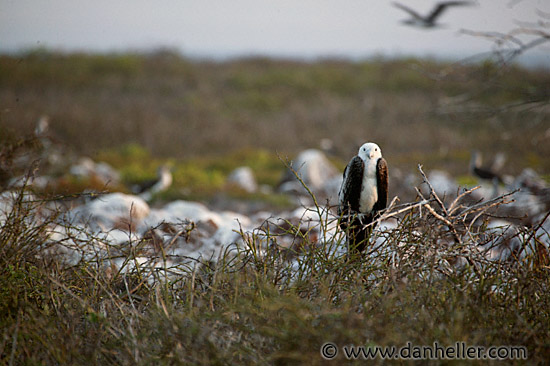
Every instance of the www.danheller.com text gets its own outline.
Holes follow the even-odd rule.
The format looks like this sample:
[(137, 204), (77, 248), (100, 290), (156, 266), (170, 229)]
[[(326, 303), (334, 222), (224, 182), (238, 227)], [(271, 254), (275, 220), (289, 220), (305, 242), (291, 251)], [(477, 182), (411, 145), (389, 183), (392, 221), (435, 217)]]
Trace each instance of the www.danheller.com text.
[(457, 342), (451, 345), (444, 346), (435, 341), (432, 345), (414, 345), (408, 342), (403, 347), (389, 346), (381, 346), (367, 345), (363, 346), (351, 345), (345, 345), (339, 346), (331, 342), (327, 342), (321, 346), (320, 351), (322, 357), (328, 360), (335, 359), (340, 355), (349, 360), (358, 359), (388, 359), (421, 360), (430, 359), (453, 360), (467, 359), (474, 360), (494, 360), (517, 359), (527, 360), (528, 354), (526, 347), (522, 346), (489, 346), (469, 345), (464, 342)]

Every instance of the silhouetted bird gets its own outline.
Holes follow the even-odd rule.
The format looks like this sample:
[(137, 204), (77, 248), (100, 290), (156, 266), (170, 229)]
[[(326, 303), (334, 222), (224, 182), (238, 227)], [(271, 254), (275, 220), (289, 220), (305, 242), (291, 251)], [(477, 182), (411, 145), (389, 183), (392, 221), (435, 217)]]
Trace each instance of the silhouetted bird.
[(447, 1), (438, 3), (428, 15), (423, 16), (414, 10), (404, 5), (394, 2), (393, 5), (405, 11), (413, 17), (402, 22), (408, 25), (421, 27), (428, 28), (433, 28), (439, 25), (435, 22), (441, 15), (447, 7), (452, 6), (473, 5), (475, 2), (465, 1)]

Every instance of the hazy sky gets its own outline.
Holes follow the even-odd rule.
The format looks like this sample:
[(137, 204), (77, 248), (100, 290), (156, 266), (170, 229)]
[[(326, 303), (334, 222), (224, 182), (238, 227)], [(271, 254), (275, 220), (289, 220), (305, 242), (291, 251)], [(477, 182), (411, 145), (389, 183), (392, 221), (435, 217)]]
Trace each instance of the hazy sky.
[[(0, 0), (0, 51), (8, 52), (37, 47), (48, 47), (67, 50), (120, 51), (168, 47), (175, 48), (190, 56), (213, 57), (238, 56), (252, 54), (299, 57), (316, 57), (337, 56), (357, 58), (378, 54), (391, 56), (398, 55), (440, 56), (464, 57), (491, 49), (491, 42), (459, 33), (461, 29), (480, 31), (507, 31), (515, 27), (514, 20), (533, 21), (538, 19), (535, 8), (550, 12), (550, 0), (479, 0), (478, 5), (450, 8), (441, 18), (444, 28), (432, 30), (425, 30), (408, 27), (399, 22), (408, 16), (389, 1), (373, 0), (172, 0), (156, 1), (134, 0)], [(400, 0), (423, 14), (429, 12), (435, 1), (419, 0)], [(545, 55), (550, 65), (550, 43), (536, 52)]]

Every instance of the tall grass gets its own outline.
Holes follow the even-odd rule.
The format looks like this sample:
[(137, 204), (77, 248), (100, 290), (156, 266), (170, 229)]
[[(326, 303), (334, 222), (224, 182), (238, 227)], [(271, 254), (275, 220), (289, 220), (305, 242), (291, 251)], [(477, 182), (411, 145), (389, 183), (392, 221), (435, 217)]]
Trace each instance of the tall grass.
[[(549, 310), (550, 306), (548, 262), (522, 261), (488, 262), (473, 244), (483, 244), (484, 225), (468, 231), (467, 226), (461, 226), (470, 208), (443, 204), (432, 190), (423, 200), (403, 205), (391, 204), (384, 217), (397, 217), (397, 228), (375, 231), (368, 255), (359, 261), (346, 255), (344, 237), (328, 208), (315, 204), (297, 224), (280, 225), (276, 220), (250, 232), (242, 232), (239, 243), (230, 243), (213, 258), (192, 259), (169, 265), (163, 251), (148, 254), (154, 261), (141, 261), (146, 239), (130, 243), (116, 254), (125, 258), (121, 267), (105, 266), (105, 262), (90, 258), (69, 267), (55, 248), (65, 243), (47, 240), (57, 210), (48, 211), (46, 202), (32, 199), (24, 189), (12, 197), (0, 224), (0, 290), (1, 360), (7, 364), (318, 364), (327, 362), (321, 357), (320, 348), (326, 341), (339, 345), (387, 346), (453, 344), (459, 341), (472, 345), (507, 345), (526, 346), (529, 360), (506, 361), (511, 363), (544, 364), (550, 355)], [(284, 237), (297, 245), (282, 246)], [(308, 217), (323, 217), (322, 221), (310, 221)], [(477, 212), (486, 210), (488, 206), (478, 205)], [(334, 362), (345, 361), (341, 353)], [(89, 239), (88, 245), (94, 245), (94, 237)]]

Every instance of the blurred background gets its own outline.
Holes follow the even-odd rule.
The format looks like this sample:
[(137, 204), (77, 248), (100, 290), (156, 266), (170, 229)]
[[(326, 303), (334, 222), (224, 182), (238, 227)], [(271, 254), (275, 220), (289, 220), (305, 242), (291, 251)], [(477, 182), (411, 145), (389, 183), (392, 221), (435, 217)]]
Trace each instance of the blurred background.
[[(313, 59), (321, 57), (338, 57), (357, 60), (375, 56), (394, 57), (431, 57), (447, 59), (461, 59), (467, 56), (488, 51), (491, 47), (487, 40), (461, 34), (460, 30), (507, 32), (522, 22), (538, 20), (537, 10), (549, 11), (550, 5), (544, 0), (479, 1), (448, 9), (440, 16), (441, 27), (434, 31), (410, 28), (399, 23), (408, 15), (389, 1), (357, 0), (340, 1), (330, 0), (308, 0), (297, 2), (289, 0), (271, 1), (237, 0), (230, 3), (208, 0), (165, 0), (158, 2), (121, 0), (113, 1), (77, 2), (66, 0), (54, 0), (46, 3), (36, 0), (15, 1), (2, 0), (0, 18), (1, 51), (10, 52), (39, 47), (68, 51), (99, 52), (148, 51), (160, 47), (167, 47), (192, 57), (222, 59), (255, 55), (304, 59)], [(403, 4), (422, 14), (428, 14), (437, 2), (421, 0), (403, 0)], [(522, 58), (521, 62), (533, 65), (548, 65), (548, 53), (538, 49)]]
[[(93, 2), (0, 0), (0, 132), (5, 142), (34, 132), (41, 117), (48, 121), (47, 138), (60, 149), (62, 158), (85, 156), (108, 163), (120, 171), (125, 183), (155, 177), (157, 167), (167, 162), (172, 165), (175, 187), (171, 197), (206, 197), (221, 189), (229, 172), (241, 165), (251, 166), (260, 184), (276, 187), (285, 168), (283, 162), (310, 148), (322, 149), (340, 171), (364, 141), (377, 141), (398, 179), (416, 171), (417, 164), (449, 172), (463, 184), (473, 183), (469, 169), (472, 151), (478, 150), (489, 164), (497, 155), (507, 157), (501, 173), (515, 176), (528, 166), (547, 179), (550, 171), (550, 85), (549, 2), (540, 0), (478, 1), (447, 8), (438, 19), (438, 27), (415, 27), (402, 23), (411, 16), (391, 2), (370, 1), (202, 1), (97, 1)], [(403, 0), (402, 4), (426, 16), (437, 2)], [(46, 174), (63, 177), (63, 168)]]

